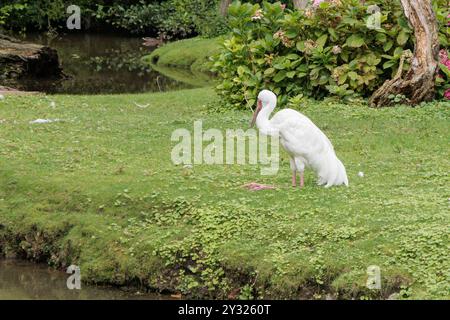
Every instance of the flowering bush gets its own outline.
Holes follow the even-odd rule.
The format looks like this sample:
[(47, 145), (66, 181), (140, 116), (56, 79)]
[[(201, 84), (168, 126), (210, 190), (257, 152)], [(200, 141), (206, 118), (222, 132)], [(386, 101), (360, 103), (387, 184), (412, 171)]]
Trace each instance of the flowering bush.
[[(222, 80), (217, 89), (229, 104), (237, 108), (253, 106), (258, 91), (265, 87), (277, 93), (281, 104), (298, 103), (304, 94), (318, 99), (330, 94), (345, 98), (355, 95), (368, 96), (386, 80), (391, 78), (397, 71), (400, 59), (404, 51), (414, 49), (413, 34), (398, 0), (365, 1), (355, 0), (316, 0), (305, 10), (291, 10), (278, 3), (253, 4), (236, 2), (229, 7), (229, 26), (231, 31), (224, 43), (222, 52), (214, 58), (213, 68)], [(442, 46), (448, 46), (448, 36), (447, 21), (448, 9), (442, 0), (435, 0), (434, 4), (441, 30), (440, 38)], [(448, 75), (440, 79), (443, 86), (448, 85)], [(381, 8), (380, 14), (370, 6), (376, 4)], [(380, 25), (375, 24), (373, 18), (379, 19)], [(405, 69), (410, 67), (405, 63)]]
[(441, 72), (438, 74), (437, 83), (439, 92), (445, 99), (450, 100), (450, 60), (448, 51), (444, 49), (442, 49), (439, 54), (440, 62), (439, 64)]

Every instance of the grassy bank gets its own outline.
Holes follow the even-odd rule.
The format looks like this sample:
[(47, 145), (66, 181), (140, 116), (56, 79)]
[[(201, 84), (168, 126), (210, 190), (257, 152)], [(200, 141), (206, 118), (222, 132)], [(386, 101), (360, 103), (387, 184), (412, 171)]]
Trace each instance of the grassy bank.
[(205, 38), (192, 38), (169, 43), (155, 50), (146, 58), (152, 63), (158, 66), (165, 67), (172, 67), (188, 69), (192, 71), (205, 72), (210, 71), (205, 66), (205, 64), (211, 56), (218, 52), (220, 48), (220, 38), (207, 39)]
[(157, 71), (177, 80), (198, 86), (211, 86), (210, 72), (207, 64), (210, 57), (218, 52), (220, 48), (220, 38), (209, 39), (201, 38), (192, 38), (169, 43), (155, 50), (149, 55), (142, 59), (152, 66)]
[[(301, 109), (328, 134), (348, 171), (351, 187), (326, 189), (316, 186), (311, 172), (306, 173), (306, 189), (300, 190), (289, 187), (289, 161), (283, 152), (280, 172), (275, 176), (261, 176), (258, 165), (196, 165), (191, 169), (173, 165), (170, 159), (171, 150), (176, 143), (169, 140), (174, 129), (181, 128), (192, 130), (194, 120), (203, 119), (203, 129), (247, 128), (250, 113), (242, 111), (209, 114), (205, 104), (220, 105), (211, 89), (196, 89), (179, 92), (135, 95), (97, 96), (9, 96), (0, 102), (0, 248), (3, 253), (46, 262), (58, 268), (73, 263), (80, 265), (83, 278), (88, 281), (121, 285), (135, 284), (158, 290), (169, 290), (196, 297), (281, 298), (324, 298), (326, 293), (339, 298), (386, 297), (395, 292), (406, 298), (445, 298), (449, 289), (448, 225), (449, 109), (444, 103), (429, 104), (413, 109), (405, 107), (375, 110), (360, 106), (321, 102), (306, 103)], [(371, 265), (380, 265), (383, 284), (380, 293), (366, 290), (367, 267)], [(240, 186), (253, 181), (277, 185), (278, 189), (255, 192), (247, 191)], [(40, 118), (61, 119), (54, 123), (32, 124), (28, 122)], [(144, 109), (136, 107), (134, 103), (151, 105)], [(358, 178), (360, 170), (366, 175)]]

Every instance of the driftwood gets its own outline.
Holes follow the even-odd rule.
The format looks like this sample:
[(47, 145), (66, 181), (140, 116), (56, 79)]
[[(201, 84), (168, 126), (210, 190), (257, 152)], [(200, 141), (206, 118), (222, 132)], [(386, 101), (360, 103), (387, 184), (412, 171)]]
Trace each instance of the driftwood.
[(438, 36), (438, 27), (436, 17), (432, 7), (431, 0), (401, 0), (405, 15), (409, 21), (414, 31), (414, 35), (416, 40), (414, 54), (411, 61), (411, 67), (404, 77), (402, 77), (401, 71), (391, 80), (386, 81), (372, 96), (369, 102), (372, 107), (380, 107), (392, 105), (392, 95), (401, 95), (405, 96), (404, 104), (416, 105), (423, 101), (428, 101), (433, 99), (435, 94), (435, 79), (437, 74), (438, 66), (439, 43)]
[(0, 34), (0, 85), (10, 85), (14, 80), (22, 78), (49, 78), (62, 76), (62, 70), (60, 67), (57, 51), (49, 47), (23, 42), (7, 36)]

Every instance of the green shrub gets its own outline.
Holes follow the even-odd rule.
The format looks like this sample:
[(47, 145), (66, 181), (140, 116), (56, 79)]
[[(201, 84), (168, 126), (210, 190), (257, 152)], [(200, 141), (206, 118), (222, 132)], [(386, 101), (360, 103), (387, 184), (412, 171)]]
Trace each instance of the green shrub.
[(62, 18), (65, 14), (65, 6), (63, 0), (43, 0), (39, 1), (25, 0), (2, 0), (2, 5), (0, 9), (0, 26), (7, 28), (5, 29), (23, 30), (32, 25), (39, 29), (50, 28), (54, 22)]
[(108, 24), (113, 26), (118, 29), (127, 31), (136, 34), (154, 35), (159, 34), (165, 39), (178, 38), (183, 38), (197, 34), (199, 29), (196, 24), (196, 20), (199, 15), (197, 12), (213, 11), (209, 2), (215, 2), (215, 0), (207, 0), (195, 1), (193, 5), (187, 0), (149, 1), (142, 0), (135, 4), (127, 5), (116, 4), (112, 5), (98, 5), (95, 14), (95, 18)]
[(144, 1), (141, 1), (135, 4), (124, 5), (118, 4), (107, 5), (99, 4), (94, 8), (93, 16), (97, 21), (101, 21), (106, 24), (112, 26), (117, 29), (129, 31), (130, 33), (137, 34), (155, 34), (160, 21), (164, 20), (167, 16), (164, 5), (154, 2), (149, 3)]
[[(97, 1), (81, 0), (74, 0), (69, 3), (80, 6), (83, 20), (83, 30), (89, 29), (98, 30), (113, 29), (147, 36), (151, 35), (155, 36), (159, 34), (168, 39), (173, 38), (183, 38), (199, 34), (203, 36), (211, 37), (228, 32), (225, 19), (219, 13), (218, 5), (220, 0), (170, 0), (166, 1), (158, 0), (134, 0), (122, 1), (116, 0), (112, 1), (104, 0)], [(46, 30), (65, 27), (65, 23), (68, 16), (66, 12), (67, 1), (63, 0), (2, 0), (0, 10), (0, 26), (8, 30)]]
[[(240, 108), (254, 105), (257, 92), (263, 88), (271, 89), (279, 95), (279, 104), (298, 103), (303, 95), (318, 98), (330, 95), (346, 98), (357, 95), (368, 96), (397, 71), (400, 59), (405, 50), (414, 50), (413, 35), (399, 1), (386, 0), (380, 1), (340, 0), (342, 1), (323, 2), (316, 8), (311, 7), (305, 11), (284, 9), (279, 2), (273, 4), (265, 2), (262, 5), (236, 2), (231, 5), (229, 11), (229, 26), (231, 30), (228, 37), (224, 42), (222, 52), (214, 59), (213, 70), (217, 72), (222, 81), (217, 88), (218, 92), (233, 107)], [(445, 26), (446, 8), (443, 1), (434, 1), (442, 32), (440, 38), (443, 45), (448, 46), (448, 34)], [(381, 29), (368, 28), (367, 21), (369, 19), (368, 6), (376, 3), (381, 9)], [(403, 68), (410, 68), (407, 62)]]

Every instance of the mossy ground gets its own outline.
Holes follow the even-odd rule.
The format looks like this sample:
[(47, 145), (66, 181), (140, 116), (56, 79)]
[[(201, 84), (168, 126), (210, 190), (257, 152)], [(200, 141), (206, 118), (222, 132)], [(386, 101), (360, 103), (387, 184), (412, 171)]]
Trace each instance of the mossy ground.
[[(192, 130), (193, 120), (202, 119), (204, 129), (248, 128), (250, 111), (210, 112), (206, 105), (220, 106), (220, 102), (210, 88), (166, 93), (133, 95), (83, 96), (9, 96), (0, 102), (0, 252), (46, 262), (58, 267), (73, 263), (80, 264), (83, 280), (121, 285), (136, 284), (159, 290), (171, 290), (189, 297), (284, 298), (324, 298), (326, 294), (341, 298), (385, 298), (393, 292), (400, 292), (403, 298), (448, 298), (449, 286), (448, 226), (449, 216), (449, 105), (443, 102), (424, 105), (416, 108), (403, 107), (375, 110), (363, 105), (308, 101), (298, 108), (313, 120), (331, 139), (348, 172), (351, 186), (327, 189), (316, 186), (311, 171), (306, 174), (306, 187), (302, 190), (292, 188), (289, 183), (290, 173), (288, 158), (283, 153), (280, 171), (277, 176), (261, 176), (258, 165), (196, 165), (191, 169), (173, 165), (170, 156), (175, 143), (170, 141), (172, 131), (180, 127)], [(380, 265), (383, 284), (381, 293), (365, 289), (367, 267), (371, 265)], [(251, 181), (276, 185), (279, 189), (256, 192), (245, 191), (241, 186)], [(58, 122), (43, 124), (29, 124), (37, 118), (58, 118)], [(136, 107), (134, 103), (151, 105), (144, 109)], [(361, 170), (365, 177), (357, 177)]]

